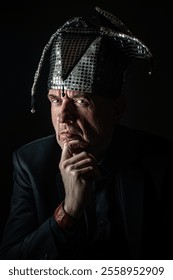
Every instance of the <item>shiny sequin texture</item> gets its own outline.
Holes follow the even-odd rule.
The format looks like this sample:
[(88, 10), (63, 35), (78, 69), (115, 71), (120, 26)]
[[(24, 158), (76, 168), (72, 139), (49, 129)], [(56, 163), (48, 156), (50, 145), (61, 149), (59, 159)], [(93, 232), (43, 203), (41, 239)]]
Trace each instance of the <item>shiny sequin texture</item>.
[[(101, 37), (96, 38), (91, 44), (87, 50), (86, 49), (89, 39), (81, 40), (81, 37), (77, 38), (71, 42), (71, 38), (70, 41), (68, 36), (63, 42), (58, 39), (55, 44), (53, 48), (51, 60), (51, 65), (48, 83), (48, 88), (57, 89), (63, 89), (61, 88), (80, 91), (92, 93), (92, 87), (96, 65), (97, 59), (96, 60), (99, 49), (99, 45), (101, 40)], [(71, 45), (69, 50), (69, 44)]]
[(120, 79), (130, 63), (135, 59), (145, 59), (150, 60), (152, 55), (149, 49), (142, 41), (135, 37), (127, 27), (115, 16), (108, 12), (96, 7), (95, 10), (95, 15), (91, 20), (87, 20), (81, 17), (76, 17), (69, 20), (53, 34), (44, 49), (35, 76), (31, 94), (34, 98), (36, 86), (45, 57), (46, 52), (51, 48), (50, 65), (50, 69), (48, 79), (48, 89), (66, 89), (92, 93), (102, 94), (102, 92), (113, 92), (114, 88), (114, 84), (118, 83)]

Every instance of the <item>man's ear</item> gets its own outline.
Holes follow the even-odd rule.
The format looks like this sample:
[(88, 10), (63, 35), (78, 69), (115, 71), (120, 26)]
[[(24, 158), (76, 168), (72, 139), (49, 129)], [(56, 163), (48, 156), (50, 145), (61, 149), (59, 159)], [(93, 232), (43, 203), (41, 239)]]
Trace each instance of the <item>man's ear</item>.
[(114, 104), (113, 119), (116, 124), (122, 117), (125, 112), (127, 104), (126, 97), (123, 95), (118, 96), (114, 101)]

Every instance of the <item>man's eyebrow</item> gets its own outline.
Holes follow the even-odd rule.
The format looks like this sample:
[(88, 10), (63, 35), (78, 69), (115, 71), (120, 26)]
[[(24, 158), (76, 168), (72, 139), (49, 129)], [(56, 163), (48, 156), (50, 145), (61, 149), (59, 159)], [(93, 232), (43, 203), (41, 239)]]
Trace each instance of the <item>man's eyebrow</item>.
[(80, 97), (85, 97), (87, 96), (83, 93), (76, 93), (72, 96), (70, 96), (71, 98)]
[(60, 96), (53, 93), (48, 93), (47, 95), (48, 99), (50, 97), (59, 98)]
[(71, 98), (79, 98), (77, 97), (81, 98), (79, 97), (85, 98), (89, 98), (90, 97), (88, 93), (82, 92), (78, 92), (74, 93), (74, 94), (72, 97), (70, 93), (69, 96)]

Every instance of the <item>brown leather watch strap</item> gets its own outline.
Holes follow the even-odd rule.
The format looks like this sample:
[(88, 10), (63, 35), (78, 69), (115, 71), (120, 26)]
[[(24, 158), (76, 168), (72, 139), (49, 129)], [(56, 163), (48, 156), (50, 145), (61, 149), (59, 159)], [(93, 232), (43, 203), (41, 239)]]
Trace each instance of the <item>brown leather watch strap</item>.
[(71, 232), (73, 231), (76, 225), (76, 219), (71, 216), (67, 213), (65, 211), (63, 205), (64, 205), (64, 201), (62, 201), (59, 206), (55, 209), (54, 216), (55, 219), (59, 226), (66, 231)]

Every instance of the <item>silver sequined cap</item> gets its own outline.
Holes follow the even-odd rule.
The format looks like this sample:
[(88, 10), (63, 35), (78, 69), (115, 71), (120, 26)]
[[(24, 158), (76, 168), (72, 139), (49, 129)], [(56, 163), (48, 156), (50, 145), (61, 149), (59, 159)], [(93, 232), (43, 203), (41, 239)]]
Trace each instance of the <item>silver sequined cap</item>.
[(48, 81), (48, 89), (67, 89), (80, 91), (87, 92), (91, 93), (94, 80), (94, 75), (96, 67), (97, 60), (97, 56), (101, 40), (101, 37), (98, 37), (91, 42), (91, 40), (88, 36), (84, 37), (79, 35), (70, 37), (69, 35), (65, 36), (60, 35), (55, 42), (53, 46), (51, 58), (49, 78)]
[(133, 35), (129, 29), (115, 16), (108, 12), (96, 7), (94, 17), (90, 19), (85, 19), (81, 17), (76, 17), (69, 20), (53, 34), (44, 49), (36, 72), (32, 89), (32, 96), (34, 96), (37, 82), (46, 52), (51, 48), (50, 65), (50, 69), (48, 79), (48, 89), (66, 89), (98, 94), (113, 97), (121, 87), (123, 75), (129, 64), (135, 59), (145, 59), (149, 60), (152, 56), (150, 51), (144, 43)]

